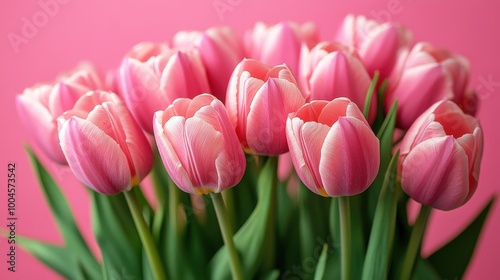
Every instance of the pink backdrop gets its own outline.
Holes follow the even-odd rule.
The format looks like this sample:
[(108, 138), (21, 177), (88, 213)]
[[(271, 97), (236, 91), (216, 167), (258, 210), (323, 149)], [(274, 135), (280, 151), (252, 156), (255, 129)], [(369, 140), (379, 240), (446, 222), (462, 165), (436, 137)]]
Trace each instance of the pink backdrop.
[[(454, 211), (434, 213), (424, 246), (425, 252), (430, 253), (451, 237), (467, 223), (491, 195), (500, 192), (500, 173), (498, 169), (500, 134), (498, 127), (500, 92), (500, 38), (498, 34), (500, 4), (496, 1), (480, 1), (380, 0), (367, 2), (357, 1), (329, 1), (311, 0), (293, 4), (288, 0), (186, 0), (182, 1), (80, 0), (59, 0), (58, 8), (45, 21), (41, 13), (44, 0), (2, 0), (0, 7), (0, 91), (3, 132), (1, 150), (3, 169), (10, 162), (17, 163), (17, 230), (19, 234), (57, 243), (62, 241), (35, 179), (22, 145), (27, 139), (27, 132), (21, 125), (14, 106), (14, 97), (26, 87), (42, 81), (51, 81), (59, 73), (72, 68), (82, 59), (93, 61), (103, 70), (117, 66), (123, 54), (134, 44), (142, 40), (166, 41), (178, 30), (189, 29), (202, 30), (214, 25), (228, 24), (241, 34), (258, 20), (271, 24), (285, 19), (301, 22), (312, 20), (320, 27), (322, 39), (330, 39), (345, 15), (350, 12), (400, 22), (412, 29), (416, 40), (425, 40), (467, 56), (471, 62), (473, 75), (471, 84), (480, 91), (481, 105), (479, 115), (485, 132), (485, 146), (479, 186), (475, 195), (468, 204)], [(500, 272), (500, 245), (499, 230), (500, 208), (496, 204), (490, 216), (467, 274), (467, 279), (491, 279)], [(55, 279), (56, 275), (31, 256), (18, 250), (16, 273), (7, 272), (6, 254), (7, 250), (6, 240), (2, 237), (0, 241), (0, 279)], [(87, 238), (92, 243), (87, 195), (68, 170), (49, 164), (51, 170), (62, 184)], [(25, 41), (16, 46), (9, 42), (9, 32), (21, 35), (26, 19), (39, 25)], [(5, 228), (7, 192), (4, 186), (0, 192), (0, 224)], [(233, 3), (224, 13), (218, 14), (214, 8), (214, 3)]]

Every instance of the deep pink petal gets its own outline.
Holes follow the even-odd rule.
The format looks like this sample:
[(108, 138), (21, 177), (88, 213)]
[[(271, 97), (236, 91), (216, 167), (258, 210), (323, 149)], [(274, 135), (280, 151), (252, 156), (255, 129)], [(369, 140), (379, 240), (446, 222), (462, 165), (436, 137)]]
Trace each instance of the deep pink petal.
[(366, 190), (373, 181), (378, 173), (380, 158), (380, 154), (379, 141), (367, 124), (353, 117), (342, 117), (334, 124), (326, 137), (321, 153), (321, 158), (319, 170), (326, 191), (329, 196), (350, 196), (358, 194)]
[(403, 163), (402, 176), (402, 186), (405, 192), (417, 201), (441, 210), (450, 210), (462, 205), (465, 201), (469, 192), (468, 166), (466, 154), (460, 146), (455, 144), (455, 140), (450, 136), (430, 139), (416, 146), (408, 155)]

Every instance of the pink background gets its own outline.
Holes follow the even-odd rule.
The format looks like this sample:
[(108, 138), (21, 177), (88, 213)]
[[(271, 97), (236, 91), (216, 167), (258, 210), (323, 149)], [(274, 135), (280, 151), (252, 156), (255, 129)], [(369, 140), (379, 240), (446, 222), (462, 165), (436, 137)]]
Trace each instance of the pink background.
[[(415, 39), (428, 41), (462, 54), (469, 58), (472, 66), (472, 75), (471, 85), (479, 90), (481, 102), (479, 117), (484, 128), (485, 146), (480, 180), (477, 192), (468, 204), (454, 211), (434, 213), (424, 246), (425, 252), (430, 253), (451, 237), (466, 224), (492, 195), (500, 191), (500, 173), (498, 169), (500, 134), (498, 127), (500, 96), (500, 39), (498, 33), (500, 3), (495, 1), (376, 0), (368, 3), (357, 0), (336, 2), (313, 0), (294, 3), (283, 0), (188, 0), (181, 1), (81, 0), (60, 0), (59, 10), (26, 43), (20, 45), (17, 54), (7, 38), (10, 31), (20, 35), (24, 16), (32, 22), (34, 16), (42, 10), (38, 0), (2, 0), (0, 6), (0, 91), (3, 135), (1, 148), (3, 175), (9, 162), (17, 163), (17, 233), (51, 242), (60, 243), (61, 238), (35, 179), (22, 145), (27, 139), (26, 130), (21, 125), (14, 106), (14, 97), (25, 88), (39, 82), (53, 80), (58, 73), (71, 69), (82, 59), (90, 60), (103, 70), (117, 66), (123, 54), (134, 44), (142, 40), (157, 41), (167, 41), (177, 30), (190, 29), (202, 30), (214, 25), (228, 24), (241, 34), (258, 20), (271, 24), (285, 19), (301, 22), (312, 20), (320, 27), (322, 39), (331, 39), (345, 15), (349, 12), (371, 16), (385, 15), (381, 19), (401, 22), (413, 30)], [(500, 208), (497, 204), (493, 209), (481, 238), (471, 266), (467, 272), (467, 279), (493, 279), (500, 273), (500, 245), (499, 230)], [(49, 163), (51, 170), (62, 184), (85, 235), (92, 243), (87, 195), (68, 170)], [(2, 237), (0, 241), (0, 279), (55, 279), (55, 275), (35, 259), (17, 248), (17, 273), (7, 272), (6, 254), (7, 250), (6, 240)], [(7, 191), (2, 186), (0, 193), (0, 224), (5, 228)], [(213, 4), (218, 2), (235, 4), (221, 16), (216, 13)]]

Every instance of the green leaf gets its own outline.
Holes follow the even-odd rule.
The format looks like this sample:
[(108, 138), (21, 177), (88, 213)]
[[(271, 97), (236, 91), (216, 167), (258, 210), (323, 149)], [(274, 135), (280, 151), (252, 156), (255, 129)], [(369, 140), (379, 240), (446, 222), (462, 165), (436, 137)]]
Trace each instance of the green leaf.
[[(261, 171), (258, 181), (259, 195), (259, 199), (256, 207), (247, 221), (234, 236), (234, 242), (237, 249), (240, 254), (245, 275), (250, 279), (254, 279), (257, 274), (260, 270), (264, 269), (270, 259), (274, 259), (275, 249), (274, 241), (271, 235), (275, 235), (275, 222), (277, 190), (277, 158), (269, 158)], [(226, 248), (223, 246), (210, 261), (211, 275), (211, 279), (231, 279), (231, 273), (229, 267), (229, 261)]]
[(328, 252), (328, 244), (324, 244), (323, 247), (316, 269), (314, 276), (314, 280), (320, 280), (324, 278), (326, 263)]
[(21, 247), (56, 272), (68, 279), (75, 278), (75, 274), (77, 269), (76, 260), (76, 255), (70, 251), (63, 247), (50, 244), (44, 243), (40, 241), (20, 236), (17, 237), (17, 238)]
[(373, 98), (372, 100), (373, 93), (378, 82), (379, 77), (379, 73), (380, 72), (376, 71), (374, 76), (369, 87), (366, 95), (365, 100), (363, 111), (363, 114), (366, 119), (370, 118), (369, 117), (369, 112), (372, 102)]
[(112, 279), (130, 277), (134, 277), (137, 279), (143, 279), (142, 263), (143, 254), (141, 241), (135, 226), (133, 218), (127, 204), (125, 197), (122, 193), (111, 196), (100, 194), (91, 190), (92, 203), (93, 203), (92, 211), (94, 234), (100, 247), (107, 278)]
[(46, 200), (57, 223), (59, 229), (65, 241), (66, 247), (76, 255), (79, 262), (87, 274), (93, 277), (99, 277), (100, 268), (98, 263), (83, 238), (76, 224), (73, 216), (65, 197), (59, 187), (31, 149), (27, 146), (24, 146), (29, 156), (36, 175), (41, 187)]
[(380, 142), (380, 165), (378, 174), (375, 180), (365, 193), (364, 196), (368, 196), (367, 215), (367, 221), (369, 222), (373, 221), (373, 214), (375, 213), (375, 209), (378, 202), (379, 196), (381, 189), (385, 176), (385, 172), (388, 167), (392, 157), (393, 139), (394, 132), (396, 119), (397, 105), (397, 101), (395, 101), (392, 106), (381, 127), (377, 134), (377, 138), (379, 138)]
[[(435, 280), (439, 280), (443, 279), (435, 270), (433, 266), (426, 260), (425, 260), (420, 257), (418, 257), (414, 268), (412, 279), (419, 280), (417, 279)], [(449, 278), (452, 279), (457, 279), (455, 278)], [(448, 278), (443, 278), (446, 279)]]
[(397, 188), (397, 165), (399, 154), (399, 150), (393, 157), (387, 169), (382, 187), (375, 212), (367, 251), (363, 271), (362, 279), (383, 279), (387, 278), (391, 258), (391, 254), (396, 221), (397, 205), (399, 193), (399, 188)]
[[(282, 252), (279, 254), (283, 257), (277, 257), (277, 268), (281, 270), (285, 270), (295, 264), (300, 263), (301, 260), (300, 255), (300, 246), (290, 246), (290, 244), (300, 244), (299, 221), (297, 218), (299, 214), (298, 203), (297, 199), (289, 195), (288, 189), (289, 179), (284, 182), (280, 182), (278, 186), (278, 208), (277, 231), (277, 252)], [(295, 178), (299, 181), (298, 177)], [(295, 173), (293, 176), (297, 176)]]
[(264, 280), (278, 280), (280, 275), (280, 274), (278, 270), (273, 270), (263, 275), (261, 279)]
[(428, 259), (442, 278), (451, 279), (457, 278), (460, 280), (465, 272), (475, 248), (476, 243), (481, 232), (484, 223), (493, 204), (496, 199), (494, 195), (474, 220), (456, 237), (437, 251), (431, 255)]
[[(316, 194), (311, 191), (301, 182), (299, 192), (299, 215), (300, 237), (301, 258), (304, 259), (313, 255), (314, 251), (317, 246), (316, 241), (316, 237), (325, 238), (328, 236), (328, 220), (329, 208), (331, 200), (330, 198), (326, 198)], [(312, 277), (313, 271), (309, 271)]]

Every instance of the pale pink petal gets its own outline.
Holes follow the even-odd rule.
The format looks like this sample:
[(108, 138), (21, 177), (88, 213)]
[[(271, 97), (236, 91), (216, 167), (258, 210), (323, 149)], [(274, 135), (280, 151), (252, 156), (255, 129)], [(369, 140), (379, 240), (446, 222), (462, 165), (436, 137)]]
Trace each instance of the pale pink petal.
[(299, 177), (306, 186), (312, 191), (320, 195), (326, 196), (319, 172), (319, 165), (321, 154), (321, 150), (325, 138), (330, 128), (325, 125), (313, 122), (305, 122), (298, 118), (288, 119), (287, 121), (287, 139), (290, 150), (292, 161)]
[[(162, 161), (170, 177), (177, 186), (182, 190), (190, 193), (194, 193), (191, 182), (186, 170), (182, 164), (178, 155), (177, 154), (165, 132), (161, 121), (163, 112), (159, 111), (155, 113), (154, 122), (154, 132), (155, 138)], [(178, 128), (170, 133), (183, 133), (183, 123), (176, 122), (181, 126), (174, 126)], [(182, 117), (175, 117), (180, 120)]]
[(97, 127), (88, 121), (73, 117), (65, 122), (59, 134), (62, 149), (68, 161), (68, 163), (77, 178), (85, 184), (97, 191), (106, 194), (114, 194), (131, 188), (131, 176), (127, 160), (119, 146), (114, 140)]
[(59, 144), (58, 131), (56, 121), (46, 107), (45, 107), (40, 103), (33, 100), (28, 96), (23, 94), (16, 97), (16, 104), (17, 110), (22, 122), (27, 129), (28, 127), (28, 132), (31, 136), (30, 138), (34, 140), (51, 159), (61, 164), (66, 164), (66, 160)]

